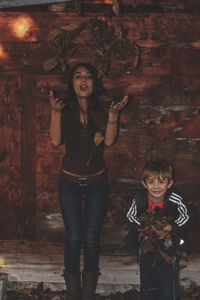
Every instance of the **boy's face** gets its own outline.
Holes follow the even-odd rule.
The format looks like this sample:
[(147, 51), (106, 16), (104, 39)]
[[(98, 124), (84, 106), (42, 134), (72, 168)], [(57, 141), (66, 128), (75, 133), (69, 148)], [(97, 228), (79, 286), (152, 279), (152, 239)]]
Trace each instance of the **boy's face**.
[(143, 186), (146, 188), (150, 195), (154, 197), (155, 198), (161, 198), (172, 185), (173, 184), (173, 180), (168, 179), (161, 176), (151, 175), (153, 176), (149, 176), (146, 180), (142, 182)]

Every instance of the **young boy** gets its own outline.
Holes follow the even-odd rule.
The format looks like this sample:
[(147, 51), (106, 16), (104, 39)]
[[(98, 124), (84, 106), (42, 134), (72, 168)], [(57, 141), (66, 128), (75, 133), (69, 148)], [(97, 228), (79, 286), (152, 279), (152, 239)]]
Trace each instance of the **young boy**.
[(131, 227), (129, 234), (133, 234), (138, 233), (139, 249), (138, 253), (140, 265), (140, 300), (173, 300), (177, 299), (177, 294), (178, 272), (177, 268), (178, 254), (183, 250), (185, 250), (184, 231), (186, 227), (191, 224), (192, 216), (187, 206), (183, 197), (178, 191), (173, 188), (172, 166), (165, 161), (150, 161), (145, 164), (142, 176), (142, 183), (144, 190), (140, 191), (133, 200), (127, 214)]

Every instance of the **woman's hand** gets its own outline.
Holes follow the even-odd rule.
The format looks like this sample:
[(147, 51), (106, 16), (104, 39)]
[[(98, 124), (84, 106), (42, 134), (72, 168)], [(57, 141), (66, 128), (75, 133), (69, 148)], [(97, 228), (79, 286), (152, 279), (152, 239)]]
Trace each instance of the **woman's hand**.
[(65, 103), (61, 100), (59, 98), (55, 98), (53, 91), (51, 90), (49, 93), (49, 100), (51, 107), (52, 111), (61, 112), (65, 105)]
[(117, 101), (113, 101), (110, 106), (109, 111), (110, 112), (118, 112), (124, 108), (128, 102), (128, 95), (127, 95), (123, 97), (122, 100), (115, 102)]

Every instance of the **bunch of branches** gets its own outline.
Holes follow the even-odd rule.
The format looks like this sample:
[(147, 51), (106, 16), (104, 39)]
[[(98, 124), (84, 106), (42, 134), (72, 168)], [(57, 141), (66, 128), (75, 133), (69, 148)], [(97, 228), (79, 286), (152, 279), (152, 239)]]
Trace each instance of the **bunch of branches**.
[(109, 70), (109, 65), (111, 58), (126, 60), (129, 55), (132, 59), (132, 65), (133, 69), (137, 69), (140, 59), (140, 50), (136, 43), (128, 38), (128, 30), (121, 20), (116, 20), (114, 27), (109, 20), (105, 20), (98, 18), (89, 18), (91, 19), (81, 22), (76, 22), (51, 30), (48, 39), (57, 49), (57, 54), (44, 62), (43, 67), (45, 71), (51, 71), (57, 67), (60, 66), (63, 72), (67, 70), (70, 57), (78, 55), (85, 49), (90, 54), (92, 50), (92, 55), (96, 57), (98, 61), (101, 60), (105, 62), (102, 66), (101, 71), (106, 74)]
[(160, 262), (164, 262), (168, 264), (175, 264), (176, 257), (172, 254), (173, 252), (172, 250), (170, 254), (167, 250), (171, 247), (173, 250), (173, 232), (168, 230), (171, 222), (172, 221), (170, 217), (164, 216), (155, 209), (149, 209), (142, 213), (139, 218), (143, 225), (143, 226), (139, 231), (139, 238), (143, 240), (142, 249), (143, 253), (153, 252), (155, 257), (155, 263), (159, 261)]

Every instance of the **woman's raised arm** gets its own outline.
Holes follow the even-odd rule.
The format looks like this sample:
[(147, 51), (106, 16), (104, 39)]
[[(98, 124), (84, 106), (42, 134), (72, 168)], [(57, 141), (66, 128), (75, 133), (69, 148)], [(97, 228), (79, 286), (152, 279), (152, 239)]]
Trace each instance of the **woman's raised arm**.
[(109, 111), (108, 121), (105, 134), (105, 138), (104, 143), (106, 146), (110, 146), (114, 143), (117, 136), (118, 130), (119, 116), (120, 112), (126, 105), (128, 101), (128, 97), (127, 95), (123, 97), (122, 100), (117, 102), (113, 101), (110, 106)]
[(65, 105), (62, 101), (57, 98), (54, 97), (53, 91), (50, 91), (49, 95), (49, 99), (51, 107), (51, 111), (50, 128), (50, 135), (51, 141), (53, 145), (57, 146), (61, 144), (61, 114), (62, 110)]

